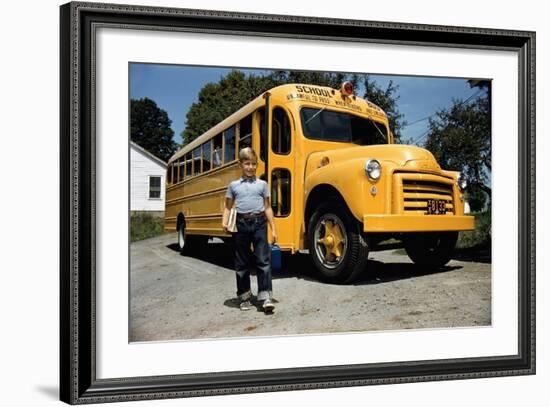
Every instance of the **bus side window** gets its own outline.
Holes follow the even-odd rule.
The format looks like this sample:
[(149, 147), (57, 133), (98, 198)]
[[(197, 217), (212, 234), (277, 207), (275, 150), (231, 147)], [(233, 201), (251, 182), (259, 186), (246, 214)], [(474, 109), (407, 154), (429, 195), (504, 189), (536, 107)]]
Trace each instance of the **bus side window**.
[(208, 141), (202, 145), (202, 172), (205, 172), (210, 170), (211, 166), (211, 159), (210, 155), (211, 151), (211, 142), (210, 140)]
[(239, 142), (238, 147), (239, 151), (246, 147), (251, 147), (252, 141), (252, 115), (249, 115), (243, 119), (239, 123)]
[(190, 152), (185, 155), (185, 178), (187, 178), (191, 177), (193, 173), (192, 170), (192, 156)]
[(233, 161), (237, 158), (235, 156), (236, 144), (236, 139), (235, 135), (236, 133), (236, 129), (234, 125), (224, 132), (224, 163), (228, 163)]
[(167, 169), (167, 176), (166, 181), (167, 179), (167, 184), (172, 184), (172, 176), (173, 168), (174, 164), (173, 163), (169, 165)]
[(272, 126), (272, 151), (277, 154), (289, 154), (291, 149), (291, 125), (287, 114), (280, 106), (273, 109)]
[(222, 139), (222, 134), (219, 134), (214, 137), (213, 142), (212, 163), (212, 168), (214, 168), (218, 167), (222, 165), (222, 146), (223, 148)]
[(177, 182), (179, 182), (183, 181), (184, 177), (184, 164), (185, 162), (183, 157), (179, 159), (177, 163), (177, 172), (178, 176), (177, 178)]
[(291, 205), (291, 179), (289, 170), (285, 169), (274, 169), (272, 172), (271, 199), (271, 205), (275, 217), (284, 217), (290, 215)]
[(201, 171), (201, 145), (193, 150), (193, 175), (199, 175)]

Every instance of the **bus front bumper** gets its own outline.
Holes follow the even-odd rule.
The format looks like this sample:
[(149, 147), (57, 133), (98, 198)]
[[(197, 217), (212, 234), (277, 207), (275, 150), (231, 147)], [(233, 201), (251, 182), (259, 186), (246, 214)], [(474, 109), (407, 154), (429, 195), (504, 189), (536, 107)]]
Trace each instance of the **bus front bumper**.
[(475, 229), (475, 216), (434, 215), (363, 215), (363, 232), (426, 232), (449, 231), (466, 231)]

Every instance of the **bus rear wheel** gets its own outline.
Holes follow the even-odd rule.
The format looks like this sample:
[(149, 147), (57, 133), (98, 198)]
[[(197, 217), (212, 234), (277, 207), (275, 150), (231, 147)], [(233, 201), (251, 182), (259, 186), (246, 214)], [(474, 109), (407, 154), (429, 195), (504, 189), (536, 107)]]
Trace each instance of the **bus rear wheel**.
[(206, 236), (188, 235), (186, 229), (184, 220), (177, 225), (178, 246), (180, 253), (185, 254), (199, 254), (205, 247), (208, 241), (208, 237)]
[(320, 205), (313, 214), (310, 220), (308, 230), (308, 242), (309, 254), (323, 281), (331, 283), (343, 284), (352, 282), (366, 267), (369, 249), (367, 241), (360, 231), (358, 223), (339, 200), (331, 200)]
[(408, 236), (405, 240), (405, 249), (410, 259), (416, 264), (423, 267), (431, 269), (435, 269), (443, 266), (449, 262), (452, 256), (458, 237), (458, 232), (431, 232), (429, 233), (415, 233)]

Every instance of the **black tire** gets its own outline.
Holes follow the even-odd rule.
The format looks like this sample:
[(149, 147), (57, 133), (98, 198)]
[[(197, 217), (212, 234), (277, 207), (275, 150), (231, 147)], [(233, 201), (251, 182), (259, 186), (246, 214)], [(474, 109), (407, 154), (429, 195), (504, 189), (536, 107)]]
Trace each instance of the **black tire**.
[(443, 266), (449, 262), (452, 256), (458, 237), (458, 232), (434, 232), (432, 233), (417, 233), (409, 235), (405, 240), (405, 249), (410, 259), (416, 264), (422, 267), (432, 269), (436, 269)]
[(200, 254), (205, 247), (208, 241), (208, 236), (188, 235), (186, 231), (186, 225), (185, 221), (181, 221), (177, 227), (178, 243), (178, 247), (181, 254), (192, 254), (196, 255)]
[[(310, 256), (323, 281), (331, 283), (343, 284), (350, 283), (366, 268), (368, 258), (369, 248), (366, 238), (361, 234), (360, 225), (351, 214), (345, 205), (335, 198), (317, 206), (309, 222), (307, 239)], [(330, 229), (326, 230), (328, 224)]]

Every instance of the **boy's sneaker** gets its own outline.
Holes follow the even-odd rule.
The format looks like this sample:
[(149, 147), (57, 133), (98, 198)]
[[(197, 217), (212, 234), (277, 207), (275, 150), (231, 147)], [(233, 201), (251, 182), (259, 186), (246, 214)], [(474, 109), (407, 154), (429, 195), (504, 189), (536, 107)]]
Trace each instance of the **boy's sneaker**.
[(263, 303), (262, 307), (265, 313), (270, 313), (274, 311), (275, 306), (271, 299), (269, 298), (263, 302)]
[(239, 307), (241, 311), (246, 311), (252, 309), (252, 304), (250, 300), (243, 300), (245, 301), (241, 301)]

